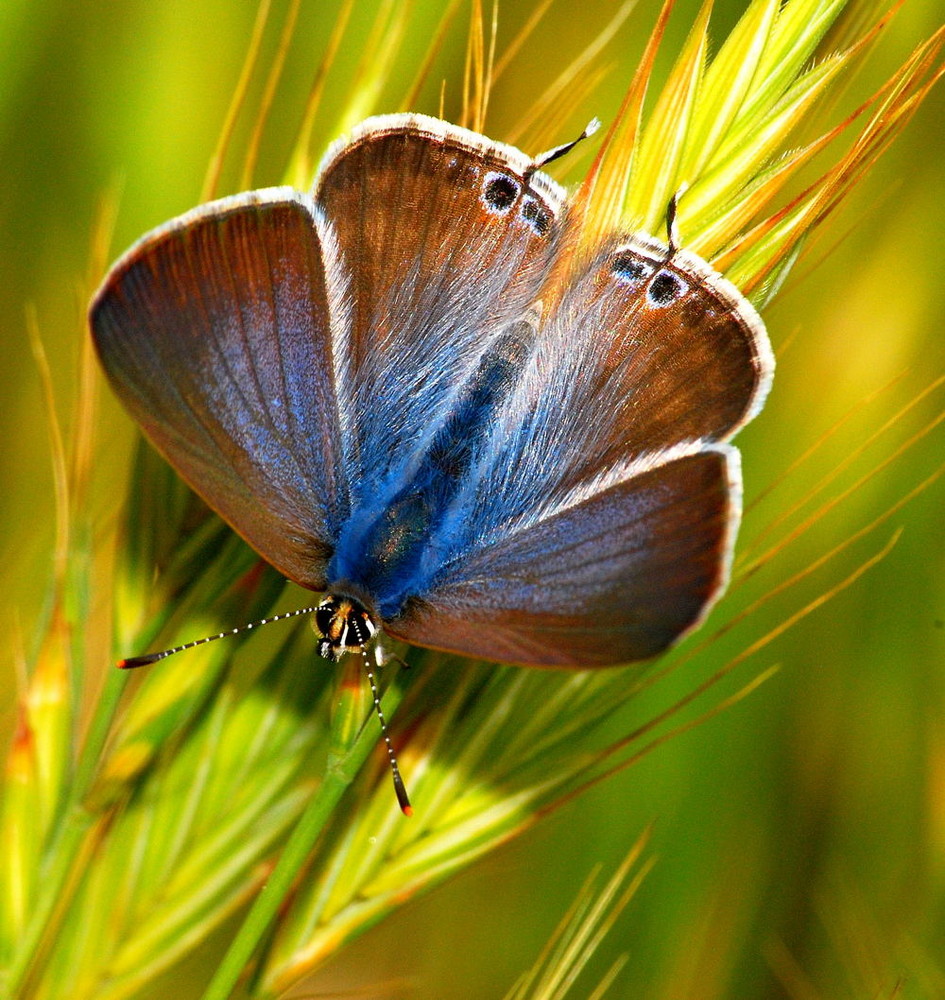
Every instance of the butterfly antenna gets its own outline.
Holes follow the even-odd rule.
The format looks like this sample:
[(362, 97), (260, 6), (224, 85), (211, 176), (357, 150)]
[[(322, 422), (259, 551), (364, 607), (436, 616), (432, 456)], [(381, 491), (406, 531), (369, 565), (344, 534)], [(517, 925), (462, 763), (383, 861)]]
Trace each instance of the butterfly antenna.
[(557, 146), (534, 158), (525, 173), (526, 180), (536, 171), (550, 162), (559, 158), (567, 153), (580, 142), (594, 134), (600, 127), (601, 123), (599, 119), (593, 118), (578, 137), (567, 143)]
[(364, 661), (367, 677), (373, 698), (374, 708), (380, 724), (382, 736), (384, 740), (396, 795), (401, 810), (404, 815), (409, 816), (414, 813), (399, 768), (397, 760), (389, 734), (387, 723), (382, 709), (379, 692), (373, 668), (367, 651), (363, 646), (361, 650)]
[(182, 651), (246, 631), (276, 622), (316, 612), (316, 607), (308, 607), (279, 614), (216, 634), (189, 642), (163, 651), (124, 659), (118, 661), (117, 667), (121, 669), (131, 669), (152, 664)]

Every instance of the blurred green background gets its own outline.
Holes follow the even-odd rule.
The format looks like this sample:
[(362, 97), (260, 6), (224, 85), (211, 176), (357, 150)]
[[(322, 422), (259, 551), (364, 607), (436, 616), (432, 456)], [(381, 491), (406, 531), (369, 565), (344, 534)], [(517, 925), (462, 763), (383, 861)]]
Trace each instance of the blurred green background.
[[(945, 483), (937, 482), (882, 526), (738, 627), (705, 656), (636, 703), (624, 726), (644, 719), (850, 573), (904, 528), (891, 553), (858, 582), (748, 661), (725, 693), (774, 663), (784, 668), (744, 703), (662, 747), (634, 768), (548, 819), (529, 835), (376, 928), (318, 974), (311, 990), (429, 998), (500, 997), (535, 956), (593, 864), (612, 870), (644, 826), (653, 819), (656, 868), (602, 947), (587, 982), (624, 951), (630, 959), (611, 995), (652, 998), (893, 996), (901, 974), (904, 997), (945, 997)], [(54, 508), (45, 406), (24, 318), (27, 303), (35, 307), (65, 428), (72, 422), (93, 228), (102, 194), (121, 191), (113, 257), (142, 232), (195, 204), (252, 28), (255, 5), (214, 0), (114, 0), (94, 2), (4, 0), (0, 7), (0, 309), (3, 323), (0, 504), (5, 690), (13, 692), (15, 651), (31, 642), (50, 573)], [(855, 406), (853, 417), (745, 519), (743, 547), (945, 370), (945, 282), (940, 244), (945, 232), (945, 87), (939, 87), (764, 314), (780, 359), (774, 390), (764, 413), (741, 437), (749, 501)], [(790, 576), (890, 507), (945, 461), (945, 431), (937, 427), (833, 510), (720, 606), (709, 627)], [(558, 0), (496, 90), (489, 133), (503, 139), (542, 89), (607, 22), (614, 3)], [(336, 3), (303, 3), (298, 33), (263, 144), (256, 184), (280, 183), (310, 78), (332, 26)], [(945, 19), (945, 2), (907, 4), (840, 102), (847, 108), (877, 87)], [(119, 508), (134, 429), (104, 389), (92, 503), (103, 526)], [(613, 115), (656, 12), (643, 2), (598, 62), (611, 70), (573, 122)], [(944, 409), (940, 389), (919, 402), (813, 502), (815, 507), (879, 465)], [(417, 1), (404, 51), (375, 110), (391, 110), (411, 80), (443, 5)], [(317, 130), (330, 140), (376, 2), (358, 3)], [(464, 8), (418, 110), (436, 113), (441, 75), (448, 75), (446, 110), (456, 110), (461, 81)], [(535, 7), (523, 0), (502, 0), (499, 49)], [(686, 1), (672, 19), (667, 53), (681, 41), (697, 7)], [(723, 38), (745, 4), (720, 2), (712, 34)], [(271, 52), (285, 5), (276, 3), (266, 51)], [(3, 730), (11, 728), (11, 698), (1, 699)], [(223, 194), (235, 189), (236, 168), (224, 173)]]

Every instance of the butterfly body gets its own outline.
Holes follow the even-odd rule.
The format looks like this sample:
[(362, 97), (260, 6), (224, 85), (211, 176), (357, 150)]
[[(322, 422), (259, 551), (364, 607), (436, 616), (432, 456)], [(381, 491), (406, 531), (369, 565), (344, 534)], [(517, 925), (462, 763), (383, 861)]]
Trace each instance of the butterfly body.
[(486, 471), (481, 468), (482, 457), (496, 422), (496, 413), (513, 388), (528, 347), (512, 333), (505, 333), (485, 350), (468, 379), (461, 383), (435, 424), (436, 430), (418, 450), (396, 461), (381, 484), (358, 503), (358, 513), (342, 526), (335, 552), (327, 567), (328, 581), (355, 580), (371, 595), (381, 617), (389, 620), (400, 614), (410, 599), (430, 592), (444, 566), (458, 558), (474, 544), (477, 528), (472, 507), (478, 492), (489, 487)]
[(727, 440), (759, 410), (770, 383), (773, 361), (762, 322), (738, 292), (699, 258), (642, 234), (615, 234), (569, 270), (559, 267), (573, 238), (564, 191), (519, 151), (434, 119), (396, 114), (369, 120), (328, 152), (311, 195), (280, 187), (227, 198), (187, 214), (139, 241), (113, 268), (92, 304), (92, 333), (111, 384), (151, 439), (193, 488), (267, 560), (297, 584), (328, 594), (315, 614), (323, 656), (362, 648), (382, 629), (409, 642), (489, 659), (538, 666), (593, 667), (653, 656), (697, 624), (724, 588), (740, 510), (740, 459)]

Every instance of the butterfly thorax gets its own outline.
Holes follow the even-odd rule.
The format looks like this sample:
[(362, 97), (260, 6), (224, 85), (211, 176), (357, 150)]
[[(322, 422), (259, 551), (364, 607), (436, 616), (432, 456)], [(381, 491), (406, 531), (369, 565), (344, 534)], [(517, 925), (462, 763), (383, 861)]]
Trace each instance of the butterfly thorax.
[(360, 600), (343, 594), (329, 593), (321, 602), (315, 612), (315, 627), (321, 637), (318, 647), (319, 656), (336, 662), (345, 653), (362, 650), (377, 633), (377, 626), (371, 614)]

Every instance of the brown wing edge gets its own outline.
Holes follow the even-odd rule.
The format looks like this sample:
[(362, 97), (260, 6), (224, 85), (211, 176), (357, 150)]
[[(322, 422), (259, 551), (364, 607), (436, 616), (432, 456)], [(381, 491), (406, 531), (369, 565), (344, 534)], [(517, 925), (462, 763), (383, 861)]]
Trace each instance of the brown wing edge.
[[(439, 142), (476, 150), (488, 157), (502, 162), (523, 177), (535, 160), (516, 147), (492, 140), (481, 134), (434, 117), (416, 113), (397, 113), (369, 117), (353, 128), (349, 134), (336, 140), (328, 147), (317, 170), (313, 193), (314, 198), (318, 198), (322, 180), (337, 162), (348, 150), (374, 138), (403, 133), (419, 134)], [(539, 170), (529, 175), (529, 187), (536, 193), (541, 194), (556, 213), (562, 209), (566, 200), (566, 190), (550, 177)]]
[[(153, 246), (161, 242), (169, 236), (182, 232), (201, 222), (250, 207), (295, 203), (307, 212), (315, 225), (321, 229), (325, 227), (323, 214), (309, 195), (288, 186), (274, 186), (240, 193), (201, 204), (150, 230), (129, 246), (110, 266), (92, 298), (88, 310), (89, 318), (94, 313), (100, 301), (123, 272)], [(333, 236), (329, 235), (333, 248), (335, 242)]]

